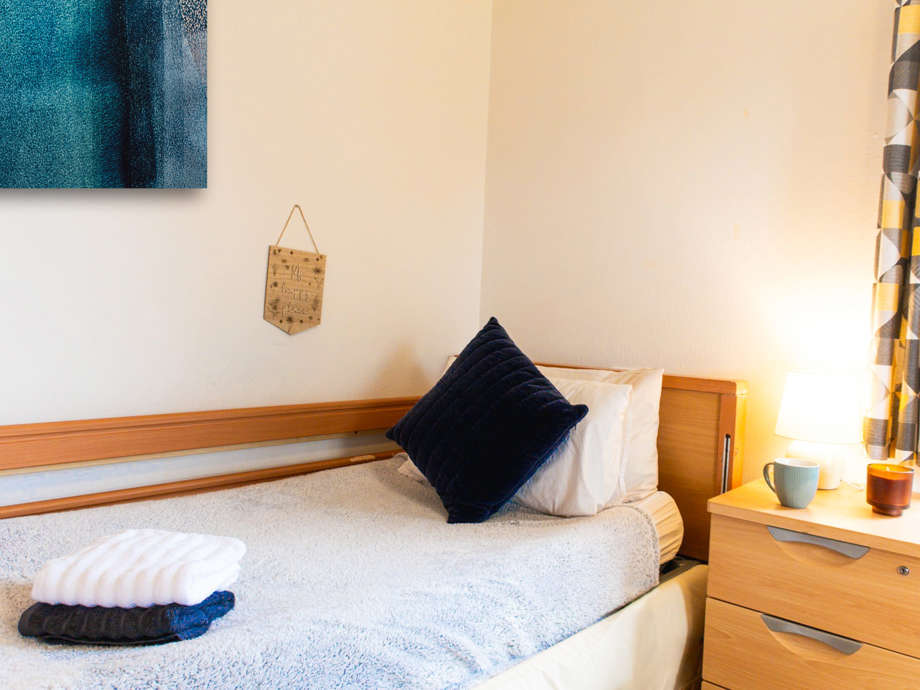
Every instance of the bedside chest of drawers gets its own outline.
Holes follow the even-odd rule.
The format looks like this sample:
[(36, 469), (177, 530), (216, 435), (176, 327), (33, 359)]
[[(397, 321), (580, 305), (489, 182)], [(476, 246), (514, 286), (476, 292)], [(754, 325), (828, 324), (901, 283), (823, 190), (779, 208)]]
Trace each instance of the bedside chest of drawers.
[(709, 575), (704, 644), (703, 687), (730, 688), (920, 688), (920, 504), (896, 518), (875, 515), (865, 501), (864, 491), (844, 486), (835, 491), (819, 491), (807, 509), (783, 508), (761, 479), (710, 500), (711, 526)]

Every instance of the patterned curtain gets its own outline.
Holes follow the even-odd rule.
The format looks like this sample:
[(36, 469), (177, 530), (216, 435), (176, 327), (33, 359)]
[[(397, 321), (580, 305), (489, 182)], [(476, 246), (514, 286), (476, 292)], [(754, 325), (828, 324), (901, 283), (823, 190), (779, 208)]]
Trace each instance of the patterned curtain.
[(873, 344), (871, 407), (866, 423), (865, 435), (868, 454), (877, 460), (892, 457), (899, 461), (915, 462), (917, 457), (920, 381), (920, 221), (915, 208), (918, 166), (918, 81), (920, 77), (920, 0), (898, 0), (894, 15), (894, 31), (888, 89), (888, 120), (885, 138), (876, 253), (876, 280), (873, 292), (873, 326), (875, 333)]

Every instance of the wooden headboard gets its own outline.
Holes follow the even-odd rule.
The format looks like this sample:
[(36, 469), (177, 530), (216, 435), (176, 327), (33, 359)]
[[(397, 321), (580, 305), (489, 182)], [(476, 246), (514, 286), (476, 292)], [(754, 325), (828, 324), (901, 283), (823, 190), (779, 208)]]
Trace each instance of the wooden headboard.
[(741, 484), (746, 406), (746, 386), (739, 382), (665, 376), (661, 401), (658, 443), (659, 457), (659, 488), (668, 493), (675, 499), (684, 521), (685, 532), (680, 554), (708, 561), (710, 520), (707, 508), (708, 499)]
[[(387, 428), (396, 422), (418, 398), (404, 397), (115, 418), (0, 426), (0, 472), (38, 471), (90, 463), (136, 459), (162, 455), (274, 443)], [(706, 508), (706, 500), (741, 482), (745, 387), (737, 382), (665, 375), (663, 385), (658, 443), (660, 488), (673, 496), (680, 509), (686, 529), (681, 554), (705, 560), (708, 554), (709, 517)], [(240, 485), (385, 458), (393, 455), (391, 451), (167, 483), (0, 507), (0, 518), (49, 512)]]

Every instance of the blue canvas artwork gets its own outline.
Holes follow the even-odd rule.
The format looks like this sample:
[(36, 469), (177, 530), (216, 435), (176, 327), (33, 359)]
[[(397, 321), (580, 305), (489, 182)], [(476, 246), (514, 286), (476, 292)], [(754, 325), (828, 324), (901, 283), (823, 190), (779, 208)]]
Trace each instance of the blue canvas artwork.
[(0, 0), (0, 188), (205, 188), (207, 183), (207, 0)]

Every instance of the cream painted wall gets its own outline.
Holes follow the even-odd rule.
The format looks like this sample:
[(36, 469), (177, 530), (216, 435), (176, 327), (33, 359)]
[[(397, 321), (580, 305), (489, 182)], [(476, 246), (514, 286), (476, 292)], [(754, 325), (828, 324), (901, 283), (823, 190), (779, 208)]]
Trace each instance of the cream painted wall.
[(881, 0), (845, 0), (831, 5), (788, 0), (730, 2), (706, 0), (691, 3), (495, 0), (481, 319), (495, 313), (527, 352), (541, 360), (596, 365), (653, 365), (676, 374), (745, 379), (751, 384), (745, 478), (755, 477), (763, 463), (784, 452), (786, 442), (772, 434), (784, 376), (789, 369), (864, 367), (868, 354), (874, 241), (893, 5)]
[[(789, 369), (863, 366), (868, 348), (874, 234), (892, 7), (881, 0), (846, 0), (831, 7), (793, 1), (724, 3), (708, 0), (682, 5), (571, 1), (482, 0), (282, 0), (267, 13), (235, 0), (210, 7), (210, 188), (206, 191), (0, 191), (0, 303), (2, 310), (0, 424), (417, 393), (433, 382), (447, 353), (459, 350), (479, 324), (494, 312), (534, 358), (583, 364), (664, 366), (671, 373), (747, 379), (751, 388), (746, 477), (785, 447), (772, 433), (784, 373)], [(323, 326), (291, 338), (261, 321), (265, 253), (293, 201), (304, 204), (322, 250), (330, 255)], [(183, 472), (196, 472), (219, 457), (194, 456)], [(295, 248), (308, 245), (297, 227), (288, 236)]]
[[(234, 0), (211, 3), (209, 35), (209, 189), (205, 191), (120, 190), (54, 191), (0, 190), (0, 304), (2, 308), (0, 424), (395, 395), (417, 392), (437, 374), (445, 355), (461, 346), (478, 323), (491, 21), (491, 0), (281, 0), (264, 5)], [(322, 251), (329, 255), (322, 326), (292, 337), (261, 321), (267, 246), (274, 241), (292, 202), (303, 204)], [(301, 227), (292, 226), (285, 243), (305, 248), (308, 242)]]

